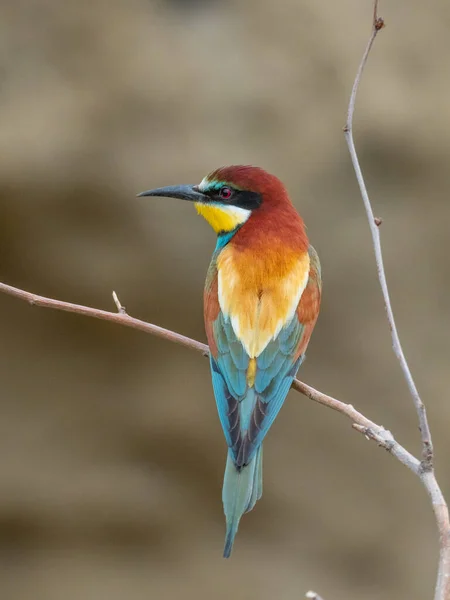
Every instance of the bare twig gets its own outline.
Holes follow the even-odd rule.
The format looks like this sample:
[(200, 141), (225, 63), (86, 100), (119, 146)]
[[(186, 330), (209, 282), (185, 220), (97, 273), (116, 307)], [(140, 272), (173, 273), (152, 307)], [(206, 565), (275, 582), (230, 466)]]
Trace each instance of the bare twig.
[[(0, 291), (6, 294), (25, 301), (32, 305), (64, 311), (91, 317), (119, 324), (145, 332), (181, 345), (199, 352), (204, 356), (209, 356), (209, 350), (207, 345), (177, 333), (132, 317), (123, 312), (115, 313), (40, 296), (0, 282)], [(313, 388), (295, 378), (292, 388), (301, 393), (310, 399), (345, 415), (352, 423), (355, 429), (376, 442), (416, 474), (419, 470), (419, 461), (394, 439), (391, 433), (367, 418), (356, 410), (352, 405), (344, 403)], [(115, 303), (122, 307), (116, 293)]]
[(378, 275), (392, 337), (393, 349), (399, 361), (415, 405), (418, 415), (423, 447), (422, 466), (424, 470), (432, 468), (433, 456), (433, 450), (430, 432), (425, 409), (420, 397), (402, 349), (392, 309), (386, 278), (381, 247), (379, 226), (381, 222), (374, 215), (360, 166), (353, 140), (353, 119), (356, 98), (363, 72), (371, 49), (377, 34), (384, 26), (384, 20), (377, 15), (378, 0), (374, 1), (374, 14), (371, 34), (357, 73), (352, 90), (348, 109), (347, 120), (344, 130), (352, 161), (367, 215), (372, 236)]
[(112, 293), (113, 300), (117, 308), (118, 313), (122, 314), (126, 314), (126, 309), (121, 303), (116, 292), (114, 290)]
[(119, 324), (149, 333), (157, 337), (162, 338), (201, 352), (207, 356), (209, 352), (208, 346), (199, 342), (177, 333), (132, 317), (123, 312), (113, 313), (93, 308), (48, 298), (31, 293), (8, 285), (0, 282), (0, 291), (9, 295), (28, 302), (31, 305), (79, 314)]
[[(384, 26), (384, 20), (378, 16), (378, 0), (375, 0), (371, 34), (356, 75), (351, 94), (348, 109), (347, 120), (344, 130), (345, 136), (366, 212), (372, 237), (378, 276), (382, 292), (392, 339), (393, 349), (398, 359), (405, 378), (417, 412), (422, 443), (422, 456), (419, 469), (417, 473), (430, 496), (438, 528), (440, 540), (440, 554), (438, 575), (435, 592), (435, 600), (450, 600), (450, 526), (448, 508), (435, 477), (433, 463), (434, 455), (432, 441), (425, 407), (421, 399), (415, 384), (401, 345), (395, 322), (389, 294), (383, 261), (380, 239), (380, 231), (381, 219), (375, 218), (360, 166), (354, 143), (352, 129), (356, 98), (363, 72), (374, 41), (378, 33)], [(365, 432), (368, 437), (376, 441), (377, 432), (369, 428)], [(356, 428), (363, 432), (357, 423)], [(381, 445), (385, 446), (383, 436)]]
[(344, 403), (313, 388), (297, 379), (295, 379), (292, 385), (293, 388), (317, 403), (324, 405), (343, 414), (352, 421), (353, 428), (363, 434), (367, 438), (377, 442), (377, 444), (385, 449), (416, 474), (419, 474), (420, 462), (402, 446), (397, 442), (389, 431), (371, 421), (366, 417), (357, 411), (352, 405)]

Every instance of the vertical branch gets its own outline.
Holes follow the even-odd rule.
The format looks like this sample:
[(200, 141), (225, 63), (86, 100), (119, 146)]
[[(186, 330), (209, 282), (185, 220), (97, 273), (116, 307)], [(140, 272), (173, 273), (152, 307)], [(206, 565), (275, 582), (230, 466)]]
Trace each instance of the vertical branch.
[(355, 79), (349, 103), (346, 125), (344, 131), (349, 150), (367, 215), (372, 236), (378, 275), (392, 337), (393, 349), (399, 361), (417, 411), (422, 441), (422, 462), (424, 470), (431, 469), (433, 464), (433, 447), (425, 407), (420, 397), (402, 349), (391, 305), (384, 267), (380, 239), (380, 230), (381, 220), (375, 218), (373, 212), (359, 163), (353, 139), (353, 119), (356, 97), (359, 87), (361, 78), (372, 46), (378, 33), (384, 26), (384, 20), (378, 16), (378, 0), (375, 0), (373, 18), (372, 31)]
[(439, 566), (435, 592), (435, 600), (450, 600), (450, 525), (448, 508), (435, 476), (433, 461), (434, 457), (432, 440), (425, 407), (421, 399), (402, 349), (391, 305), (383, 261), (380, 239), (380, 231), (381, 219), (375, 218), (367, 191), (353, 140), (353, 119), (356, 98), (362, 75), (371, 49), (378, 32), (385, 26), (382, 18), (378, 16), (378, 0), (374, 0), (374, 6), (372, 28), (371, 34), (359, 66), (353, 86), (348, 108), (347, 119), (344, 131), (352, 162), (367, 215), (372, 238), (379, 281), (381, 288), (392, 338), (393, 349), (398, 359), (405, 378), (417, 412), (422, 443), (422, 458), (418, 474), (431, 499), (439, 534), (440, 547)]

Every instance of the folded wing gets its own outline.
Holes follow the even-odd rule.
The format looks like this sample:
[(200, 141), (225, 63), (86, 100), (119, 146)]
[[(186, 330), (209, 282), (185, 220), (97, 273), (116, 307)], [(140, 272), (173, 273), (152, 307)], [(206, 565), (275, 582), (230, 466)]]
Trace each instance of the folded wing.
[(320, 264), (314, 249), (310, 246), (309, 255), (310, 261), (309, 276), (293, 316), (269, 342), (258, 356), (250, 356), (236, 333), (229, 315), (225, 315), (219, 304), (217, 278), (217, 271), (214, 264), (210, 267), (205, 294), (205, 320), (208, 340), (211, 352), (211, 368), (214, 391), (221, 424), (236, 467), (241, 468), (252, 459), (276, 417), (285, 399), (294, 378), (302, 361), (319, 312), (321, 289)]

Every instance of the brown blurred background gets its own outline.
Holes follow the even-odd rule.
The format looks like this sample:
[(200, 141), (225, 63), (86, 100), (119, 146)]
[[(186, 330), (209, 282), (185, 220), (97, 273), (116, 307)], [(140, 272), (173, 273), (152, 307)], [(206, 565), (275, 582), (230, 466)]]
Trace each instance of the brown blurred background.
[[(371, 1), (207, 0), (3, 0), (0, 4), (0, 118), (1, 280), (40, 294), (113, 310), (113, 288), (132, 315), (203, 340), (202, 284), (215, 241), (213, 233), (188, 204), (168, 199), (135, 199), (135, 193), (153, 186), (196, 182), (217, 166), (236, 163), (257, 164), (277, 174), (288, 186), (323, 262), (324, 307), (300, 377), (309, 383), (348, 402), (387, 427), (411, 450), (419, 452), (415, 413), (393, 353), (378, 284), (367, 223), (342, 132), (352, 79), (370, 30)], [(313, 587), (328, 600), (431, 599), (435, 579), (437, 539), (431, 508), (419, 482), (402, 466), (353, 431), (344, 418), (292, 392), (265, 444), (265, 486), (263, 500), (243, 519), (231, 561), (221, 559), (224, 532), (221, 487), (226, 451), (212, 395), (208, 363), (198, 354), (135, 331), (81, 317), (31, 307), (1, 295), (0, 548), (0, 593), (2, 600), (276, 599), (297, 600)], [(402, 0), (380, 5), (387, 25), (374, 46), (358, 100), (355, 137), (376, 213), (384, 219), (382, 230), (388, 279), (403, 344), (429, 412), (441, 484), (450, 499), (448, 404), (449, 323), (450, 124), (450, 5), (444, 0), (412, 3)]]

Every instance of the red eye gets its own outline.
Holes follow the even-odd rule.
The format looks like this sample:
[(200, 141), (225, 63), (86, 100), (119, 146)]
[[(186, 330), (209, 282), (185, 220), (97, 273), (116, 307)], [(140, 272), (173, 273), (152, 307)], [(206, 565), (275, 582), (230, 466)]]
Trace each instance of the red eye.
[(232, 195), (232, 191), (231, 188), (225, 186), (220, 189), (219, 194), (222, 199), (226, 200), (230, 199)]

